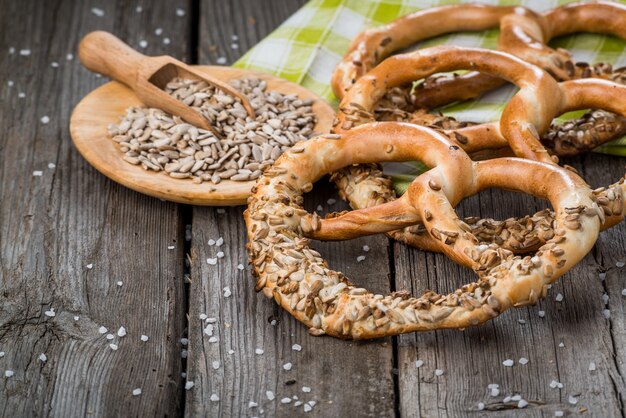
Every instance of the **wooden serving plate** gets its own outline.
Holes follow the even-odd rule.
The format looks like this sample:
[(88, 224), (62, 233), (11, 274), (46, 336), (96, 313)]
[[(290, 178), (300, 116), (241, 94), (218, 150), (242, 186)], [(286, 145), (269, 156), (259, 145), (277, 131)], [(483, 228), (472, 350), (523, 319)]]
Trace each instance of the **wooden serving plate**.
[[(108, 124), (118, 123), (129, 107), (143, 105), (131, 89), (120, 83), (112, 81), (94, 90), (81, 100), (72, 113), (70, 124), (71, 137), (80, 154), (95, 168), (109, 178), (133, 190), (162, 199), (185, 204), (217, 206), (228, 206), (245, 204), (255, 181), (240, 182), (225, 180), (216, 185), (209, 182), (196, 184), (190, 179), (175, 179), (162, 172), (146, 171), (142, 167), (130, 164), (122, 159), (123, 155), (117, 143), (112, 140), (108, 133)], [(313, 109), (318, 119), (314, 132), (325, 133), (330, 131), (335, 111), (324, 101), (313, 93), (299, 85), (264, 73), (230, 67), (216, 66), (196, 66), (197, 71), (210, 73), (214, 77), (224, 81), (249, 75), (253, 75), (267, 82), (268, 90), (274, 90), (286, 94), (297, 94), (301, 99), (314, 99)]]

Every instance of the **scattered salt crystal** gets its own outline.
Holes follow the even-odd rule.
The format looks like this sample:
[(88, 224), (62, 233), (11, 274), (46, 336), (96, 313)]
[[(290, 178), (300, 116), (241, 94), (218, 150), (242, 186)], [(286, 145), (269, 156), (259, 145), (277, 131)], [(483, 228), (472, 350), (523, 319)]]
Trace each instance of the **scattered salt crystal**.
[(1, 352), (0, 353), (0, 358), (3, 358), (5, 356), (5, 352), (3, 351)]
[(442, 376), (444, 373), (445, 372), (441, 369), (436, 369), (435, 371), (435, 375), (438, 376)]
[(6, 370), (5, 373), (5, 377), (9, 378), (10, 377), (14, 376), (14, 371), (10, 370)]
[(609, 295), (605, 293), (602, 296), (603, 303), (606, 304), (608, 303), (609, 299)]
[(621, 261), (615, 263), (616, 267), (621, 268), (625, 266), (626, 264), (625, 262)]
[(33, 172), (33, 176), (35, 176), (39, 177), (43, 175), (43, 171), (36, 170), (34, 171)]
[(562, 342), (560, 342), (558, 346), (561, 348), (565, 347), (564, 343)]
[(216, 265), (217, 263), (217, 258), (207, 258), (207, 263), (210, 265)]
[(51, 67), (53, 68), (57, 68), (59, 67), (59, 63), (57, 62), (51, 62)]
[(578, 398), (575, 397), (571, 395), (568, 398), (568, 402), (573, 405), (576, 405), (578, 402)]
[(69, 61), (73, 60), (74, 56), (72, 53), (68, 53), (66, 56), (66, 60)]
[(109, 347), (114, 351), (118, 350), (118, 345), (117, 345), (113, 343), (109, 344)]
[(216, 240), (215, 245), (218, 246), (218, 247), (223, 245), (224, 243), (224, 239), (221, 237)]
[(306, 393), (310, 393), (311, 392), (311, 388), (306, 386), (303, 386), (302, 388), (302, 392)]
[(330, 205), (334, 205), (336, 203), (336, 199), (330, 198), (327, 200), (327, 204)]
[(91, 264), (87, 264), (86, 267), (88, 269), (92, 269), (93, 267), (93, 263), (89, 263)]
[(156, 28), (154, 32), (155, 34), (155, 35), (159, 36), (163, 33), (163, 29), (161, 28)]
[(38, 357), (40, 361), (45, 362), (47, 361), (47, 357), (45, 353), (43, 353)]
[(258, 407), (258, 403), (251, 401), (249, 401), (248, 406), (248, 408), (254, 408)]
[(107, 340), (112, 340), (116, 337), (112, 334), (107, 334), (106, 337)]
[(171, 250), (175, 249), (175, 246), (174, 245), (171, 245), (167, 247), (169, 249), (167, 250)]
[(117, 281), (116, 285), (121, 287), (123, 284), (123, 282), (121, 281)]
[(208, 245), (211, 246), (215, 245), (216, 241), (212, 239), (209, 239), (208, 241)]
[(283, 364), (283, 369), (287, 371), (290, 371), (292, 368), (292, 363), (290, 362)]
[(298, 344), (293, 344), (292, 346), (292, 350), (295, 351), (300, 351), (302, 350), (302, 346)]
[(226, 212), (227, 211), (223, 208), (219, 208), (215, 211), (219, 214), (225, 214)]
[(561, 302), (564, 298), (563, 294), (559, 293), (558, 293), (555, 298), (556, 303), (557, 302)]
[(117, 334), (120, 337), (124, 337), (127, 333), (126, 334), (126, 329), (122, 326), (118, 329)]
[(498, 388), (496, 387), (490, 389), (490, 394), (492, 397), (496, 397), (498, 396), (500, 392)]
[(231, 46), (230, 44), (231, 49), (235, 50), (239, 49), (239, 45), (236, 43), (231, 43)]
[(218, 402), (220, 399), (218, 395), (214, 393), (210, 396), (210, 400), (213, 402)]
[(320, 205), (318, 205), (316, 209), (318, 212), (322, 212), (323, 211), (323, 207)]
[(103, 10), (99, 8), (93, 7), (91, 10), (92, 13), (97, 16), (100, 17), (104, 16), (105, 13), (104, 10)]
[(205, 320), (207, 319), (207, 315), (204, 313), (203, 313), (199, 315), (199, 319), (204, 321)]
[(217, 322), (217, 318), (211, 317), (207, 318), (206, 317), (206, 322), (209, 323), (215, 323)]
[(48, 124), (50, 122), (50, 118), (47, 116), (43, 116), (40, 120), (42, 124)]
[(192, 389), (194, 386), (194, 382), (192, 381), (186, 381), (185, 385), (185, 389), (188, 390)]
[(137, 13), (141, 13), (143, 10), (142, 6), (137, 6), (135, 9), (135, 10)]
[(538, 312), (538, 316), (542, 318), (545, 317), (545, 311), (541, 310), (539, 311)]
[(313, 407), (314, 406), (316, 405), (316, 401), (312, 400), (308, 402), (309, 405)]
[(54, 308), (52, 308), (49, 310), (44, 312), (45, 315), (49, 317), (55, 317), (56, 315), (55, 310), (54, 312)]
[(361, 255), (356, 258), (357, 262), (361, 262), (365, 260), (367, 258), (363, 255)]
[(601, 280), (605, 280), (606, 276), (606, 272), (602, 272), (598, 274), (598, 275), (600, 279)]
[(590, 362), (588, 368), (589, 371), (594, 371), (596, 370), (596, 366), (595, 362)]
[(229, 356), (230, 355), (234, 354), (234, 350), (230, 349), (228, 351)]
[(264, 350), (260, 348), (256, 348), (255, 351), (256, 354), (258, 355), (262, 355), (264, 352)]
[(418, 368), (422, 367), (424, 363), (424, 361), (420, 359), (417, 359), (415, 363), (415, 367)]
[(244, 265), (240, 263), (240, 264), (237, 265), (237, 269), (242, 271), (243, 269), (244, 271)]
[(510, 400), (516, 402), (520, 401), (522, 399), (521, 395), (513, 395), (515, 396), (511, 396)]
[(141, 395), (142, 391), (141, 388), (137, 388), (132, 391), (133, 396), (137, 396)]
[(180, 341), (183, 346), (187, 346), (189, 341), (187, 338), (181, 338)]
[(233, 41), (236, 41), (240, 38), (236, 35), (232, 35), (231, 38)]
[(11, 54), (11, 55), (15, 53), (16, 50), (15, 47), (10, 47), (9, 50), (9, 54)]
[(14, 81), (10, 80), (8, 80), (7, 85), (10, 87), (14, 86)]
[(304, 407), (303, 405), (304, 412), (309, 412), (313, 409), (312, 408), (309, 404), (304, 404)]
[(141, 335), (140, 340), (144, 342), (147, 342), (149, 339), (150, 338), (146, 335)]
[(519, 362), (521, 365), (525, 365), (530, 361), (527, 358), (523, 357), (522, 356), (519, 360)]
[(518, 404), (518, 408), (520, 408), (521, 409), (526, 407), (527, 405), (528, 407), (528, 402), (523, 399), (522, 399), (520, 400), (519, 400)]
[(370, 247), (368, 245), (364, 245), (362, 248), (364, 252), (368, 252), (370, 251)]
[(208, 342), (211, 343), (215, 343), (219, 341), (218, 337), (214, 336), (213, 336), (209, 338)]
[(514, 365), (514, 361), (510, 359), (506, 359), (508, 360), (505, 360), (502, 364), (507, 367), (512, 367)]
[(555, 411), (554, 416), (557, 417), (562, 417), (564, 416), (564, 412), (560, 410), (556, 410), (558, 411)]
[(283, 404), (287, 404), (292, 402), (292, 399), (287, 397), (283, 398), (282, 398), (280, 402)]
[(184, 350), (181, 350), (181, 358), (185, 359), (186, 358), (188, 357), (188, 351), (186, 349), (182, 349)]
[(184, 9), (180, 8), (177, 8), (176, 10), (176, 14), (178, 17), (182, 17), (185, 16), (186, 13)]
[(223, 290), (223, 296), (226, 298), (230, 297), (232, 294), (232, 293), (229, 287), (224, 287)]
[(18, 94), (18, 98), (25, 98), (26, 96), (27, 95), (23, 92), (19, 92)]
[(170, 38), (166, 37), (164, 38), (163, 38), (162, 42), (164, 43), (162, 44), (169, 45), (171, 41)]
[(216, 370), (220, 368), (220, 362), (216, 360), (217, 361), (213, 361), (212, 364), (213, 369)]
[(294, 406), (298, 407), (299, 406), (303, 404), (303, 403), (302, 401), (298, 401), (294, 403)]
[(73, 317), (75, 321), (77, 321), (81, 318), (79, 316), (75, 316)]
[(225, 256), (224, 252), (220, 251), (216, 254), (217, 258), (223, 258)]
[(226, 64), (227, 62), (227, 61), (226, 57), (218, 57), (216, 61), (217, 64), (222, 65)]
[(518, 323), (524, 325), (522, 324), (526, 324), (526, 320), (520, 318), (519, 320), (518, 318)]
[(626, 288), (621, 291), (622, 296), (626, 296)]
[(603, 309), (602, 312), (603, 317), (606, 319), (610, 319), (610, 316), (611, 314), (609, 309)]
[(140, 40), (139, 42), (139, 46), (144, 49), (147, 48), (148, 44), (149, 43), (145, 40)]
[(104, 334), (107, 333), (108, 329), (106, 327), (102, 326), (98, 330), (100, 334)]
[(275, 399), (275, 396), (273, 392), (271, 391), (266, 391), (266, 395), (267, 399), (271, 401)]
[(559, 388), (559, 389), (563, 388), (563, 384), (555, 380), (552, 380), (549, 385), (550, 387), (550, 388), (554, 389)]
[(491, 383), (493, 384), (488, 384), (488, 386), (486, 386), (490, 389), (497, 388), (499, 388), (499, 384)]
[(485, 409), (485, 404), (483, 402), (479, 402), (478, 405), (478, 410), (482, 410), (481, 411)]
[(507, 396), (503, 399), (503, 403), (507, 403), (511, 401), (511, 396)]
[(20, 55), (23, 56), (30, 56), (31, 54), (31, 50), (29, 49), (21, 49), (19, 52)]

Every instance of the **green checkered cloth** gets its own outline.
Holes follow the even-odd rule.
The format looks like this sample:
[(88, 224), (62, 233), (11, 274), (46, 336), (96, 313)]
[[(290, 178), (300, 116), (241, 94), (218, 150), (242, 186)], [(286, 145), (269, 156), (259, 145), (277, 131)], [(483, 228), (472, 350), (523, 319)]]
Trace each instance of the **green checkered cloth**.
[[(311, 0), (288, 19), (277, 29), (244, 55), (234, 66), (268, 72), (304, 86), (335, 105), (337, 101), (332, 92), (330, 85), (331, 76), (336, 65), (342, 58), (352, 38), (365, 29), (386, 23), (401, 16), (425, 8), (460, 2), (453, 0)], [(614, 37), (590, 34), (579, 34), (554, 40), (551, 45), (564, 48), (572, 52), (576, 60), (588, 62), (608, 62), (620, 67), (626, 65), (626, 42)], [(505, 105), (516, 91), (515, 86), (508, 86), (489, 93), (479, 99), (451, 105), (443, 109), (443, 113), (464, 121), (484, 122), (498, 120)], [(421, 48), (440, 44), (448, 44), (495, 49), (497, 45), (498, 30), (479, 32), (465, 32), (439, 37), (422, 42), (417, 46)], [(385, 168), (393, 173), (397, 188), (402, 192), (402, 186), (424, 168), (421, 164), (407, 163)], [(493, 0), (482, 2), (503, 5), (524, 5), (539, 12), (570, 2), (565, 0), (525, 0), (519, 1)], [(626, 137), (598, 148), (597, 152), (626, 156)], [(574, 112), (561, 118), (566, 119), (585, 112)]]

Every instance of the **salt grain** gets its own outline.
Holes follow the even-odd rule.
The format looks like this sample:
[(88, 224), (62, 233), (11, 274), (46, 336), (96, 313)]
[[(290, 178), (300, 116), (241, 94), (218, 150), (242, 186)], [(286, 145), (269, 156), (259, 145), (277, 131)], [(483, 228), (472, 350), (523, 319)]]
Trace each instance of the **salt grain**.
[(209, 338), (208, 342), (211, 343), (217, 343), (219, 341), (218, 337), (214, 336), (213, 336)]
[(290, 371), (292, 368), (292, 363), (288, 362), (283, 365), (283, 369), (287, 371)]
[(124, 284), (123, 283), (122, 281), (117, 281), (116, 285), (120, 287)]
[(283, 404), (287, 404), (292, 402), (292, 399), (287, 397), (283, 398), (279, 401)]
[(145, 40), (140, 40), (139, 42), (139, 46), (144, 49), (147, 48), (148, 44), (149, 43)]
[(512, 367), (514, 365), (514, 361), (510, 359), (506, 359), (508, 360), (505, 360), (502, 364), (507, 367)]
[(525, 365), (530, 361), (527, 358), (523, 357), (522, 356), (519, 360), (519, 362), (521, 365)]
[(248, 406), (248, 408), (254, 408), (258, 407), (258, 403), (251, 401), (249, 401)]
[(104, 10), (103, 10), (99, 8), (93, 7), (91, 10), (92, 13), (97, 16), (100, 17), (104, 16), (105, 14)]
[(106, 327), (102, 326), (98, 330), (100, 334), (104, 334), (107, 333), (108, 329)]
[(621, 268), (625, 266), (626, 264), (625, 262), (621, 261), (615, 263), (616, 267)]
[(626, 296), (626, 288), (621, 291), (622, 296)]
[(541, 310), (539, 311), (538, 312), (538, 316), (542, 318), (546, 317), (545, 316), (545, 311)]
[(367, 258), (363, 255), (361, 255), (356, 258), (357, 262), (361, 262), (365, 260)]
[(312, 409), (312, 407), (308, 404), (304, 404), (303, 408), (304, 412), (310, 412)]
[(479, 402), (478, 405), (478, 410), (482, 410), (481, 411), (485, 409), (485, 404), (483, 402)]
[(10, 55), (14, 54), (16, 50), (15, 47), (10, 47), (8, 51), (8, 52)]
[(588, 368), (589, 371), (594, 371), (596, 370), (596, 366), (595, 362), (590, 362)]
[(223, 57), (219, 57), (216, 59), (216, 63), (220, 65), (223, 65), (227, 63), (227, 61), (226, 57), (225, 57), (221, 56)]
[(78, 316), (74, 316), (74, 320), (77, 321), (81, 318)]
[(568, 402), (573, 405), (576, 405), (578, 402), (578, 398), (575, 397), (571, 395), (568, 398)]
[(176, 14), (178, 17), (182, 17), (185, 16), (186, 13), (184, 9), (180, 8), (177, 8), (176, 10)]
[(87, 264), (86, 267), (88, 269), (92, 269), (94, 265), (91, 263), (89, 264)]
[(164, 43), (162, 44), (169, 45), (171, 42), (170, 38), (166, 37), (164, 38), (163, 38), (162, 42)]
[(298, 352), (302, 350), (302, 346), (298, 344), (293, 344), (292, 346), (292, 350), (294, 351), (298, 351)]
[(224, 252), (221, 251), (216, 254), (217, 258), (223, 258), (225, 256)]
[(606, 276), (606, 272), (602, 272), (598, 274), (598, 275), (600, 279), (601, 280), (605, 280)]
[(610, 317), (611, 313), (609, 309), (603, 309), (602, 312), (603, 317), (606, 319), (610, 319)]
[(167, 250), (171, 250), (175, 249), (175, 246), (174, 245), (171, 245), (167, 247), (169, 249)]
[(302, 392), (306, 393), (310, 393), (311, 392), (311, 388), (306, 386), (303, 386), (302, 388)]
[(194, 382), (192, 381), (186, 381), (185, 386), (185, 390), (189, 390), (193, 388), (194, 386)]
[(235, 50), (239, 49), (239, 45), (236, 43), (231, 43), (231, 46), (230, 44), (231, 49)]
[(554, 389), (559, 388), (557, 389), (561, 389), (563, 388), (563, 384), (555, 380), (552, 380), (549, 385), (550, 388)]
[(110, 346), (111, 350), (115, 351), (118, 350), (118, 345), (113, 343), (111, 343), (110, 345), (109, 343), (109, 348)]
[(564, 412), (560, 410), (556, 410), (558, 411), (555, 411), (554, 416), (557, 417), (562, 417), (564, 416)]
[(327, 200), (327, 204), (329, 205), (333, 205), (335, 204), (337, 200), (332, 198), (331, 198)]
[(216, 241), (212, 239), (209, 239), (208, 241), (208, 245), (211, 246), (215, 245)]
[(133, 396), (137, 396), (141, 395), (142, 391), (140, 388), (137, 388), (133, 390), (132, 393)]
[(180, 353), (181, 358), (186, 359), (188, 356), (188, 350), (184, 349), (182, 350), (181, 351), (181, 355)]
[(7, 85), (9, 86), (7, 87), (12, 87), (14, 86), (14, 82), (12, 80), (8, 80)]
[(180, 341), (181, 345), (186, 346), (188, 345), (189, 341), (187, 338), (181, 338)]
[(126, 336), (126, 329), (122, 326), (118, 329), (117, 334), (119, 337), (123, 337)]
[(4, 351), (0, 351), (0, 358), (3, 358), (5, 356), (5, 352)]
[(38, 357), (40, 361), (45, 362), (47, 361), (47, 357), (45, 353), (43, 353)]
[(445, 372), (441, 369), (436, 369), (435, 371), (435, 375), (438, 376), (442, 376), (444, 373)]
[(256, 348), (255, 351), (255, 352), (257, 355), (261, 355), (264, 354), (264, 350), (260, 348)]
[(207, 258), (207, 263), (210, 265), (216, 265), (218, 260), (216, 259), (218, 258)]
[(219, 247), (223, 245), (224, 243), (224, 239), (221, 237), (216, 240), (215, 245)]
[(370, 251), (370, 247), (368, 245), (364, 245), (362, 248), (364, 252), (368, 252)]
[(10, 370), (6, 370), (5, 373), (5, 377), (9, 378), (13, 376), (14, 376), (14, 371)]
[(55, 317), (56, 315), (55, 310), (54, 312), (54, 308), (52, 308), (49, 310), (44, 312), (45, 315), (49, 317)]
[(141, 13), (143, 10), (142, 6), (137, 6), (135, 9), (135, 10), (137, 13)]
[(141, 335), (140, 340), (144, 342), (147, 342), (149, 339), (150, 338), (146, 335)]
[(212, 367), (214, 370), (218, 370), (220, 367), (220, 362), (218, 361), (213, 361), (212, 363)]
[(154, 32), (155, 34), (155, 35), (159, 36), (163, 33), (163, 29), (161, 28), (156, 28)]
[(21, 49), (19, 52), (20, 55), (23, 56), (30, 56), (31, 54), (31, 50), (29, 49)]
[(275, 399), (275, 396), (273, 392), (271, 391), (266, 391), (266, 395), (267, 399), (271, 401)]
[(518, 404), (518, 408), (520, 408), (521, 409), (526, 407), (527, 405), (528, 407), (528, 402), (523, 399), (522, 399), (520, 400), (519, 400)]
[(33, 171), (33, 176), (37, 177), (41, 177), (43, 175), (43, 171), (37, 170), (35, 171)]
[(237, 265), (237, 269), (241, 271), (244, 270), (244, 265), (240, 263), (240, 264)]
[(232, 294), (232, 293), (229, 287), (224, 287), (223, 290), (223, 295), (225, 298), (229, 298)]
[(423, 366), (424, 362), (423, 360), (416, 360), (415, 365), (416, 368), (419, 368)]
[(57, 62), (51, 62), (51, 67), (53, 68), (57, 68), (59, 67), (59, 63)]
[(112, 334), (107, 334), (106, 337), (107, 340), (112, 340), (116, 337)]
[(66, 60), (69, 61), (73, 60), (74, 56), (72, 53), (68, 53), (66, 56)]
[(559, 302), (563, 301), (564, 297), (563, 294), (559, 293), (558, 293), (555, 298), (556, 303), (557, 302)]
[(52, 163), (48, 163), (48, 167), (49, 169), (53, 169), (56, 168), (56, 164)]

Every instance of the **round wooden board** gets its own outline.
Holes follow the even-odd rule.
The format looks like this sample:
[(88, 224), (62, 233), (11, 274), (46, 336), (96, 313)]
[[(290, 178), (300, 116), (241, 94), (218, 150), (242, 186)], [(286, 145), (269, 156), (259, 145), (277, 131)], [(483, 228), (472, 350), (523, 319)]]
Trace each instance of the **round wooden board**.
[[(132, 91), (121, 83), (112, 81), (96, 89), (83, 98), (73, 111), (70, 122), (70, 131), (74, 144), (83, 157), (100, 172), (111, 179), (133, 190), (158, 198), (186, 204), (220, 206), (245, 204), (255, 181), (239, 182), (225, 180), (216, 185), (209, 182), (198, 184), (189, 179), (175, 179), (162, 172), (146, 171), (140, 166), (135, 166), (124, 161), (118, 144), (112, 141), (108, 133), (108, 124), (118, 123), (129, 107), (143, 105)], [(333, 109), (320, 98), (300, 85), (263, 73), (229, 67), (215, 66), (197, 66), (198, 71), (206, 71), (214, 77), (225, 81), (247, 75), (254, 75), (267, 81), (268, 89), (288, 94), (296, 94), (301, 98), (314, 98), (313, 109), (318, 119), (314, 132), (325, 133), (330, 131), (334, 114)]]

